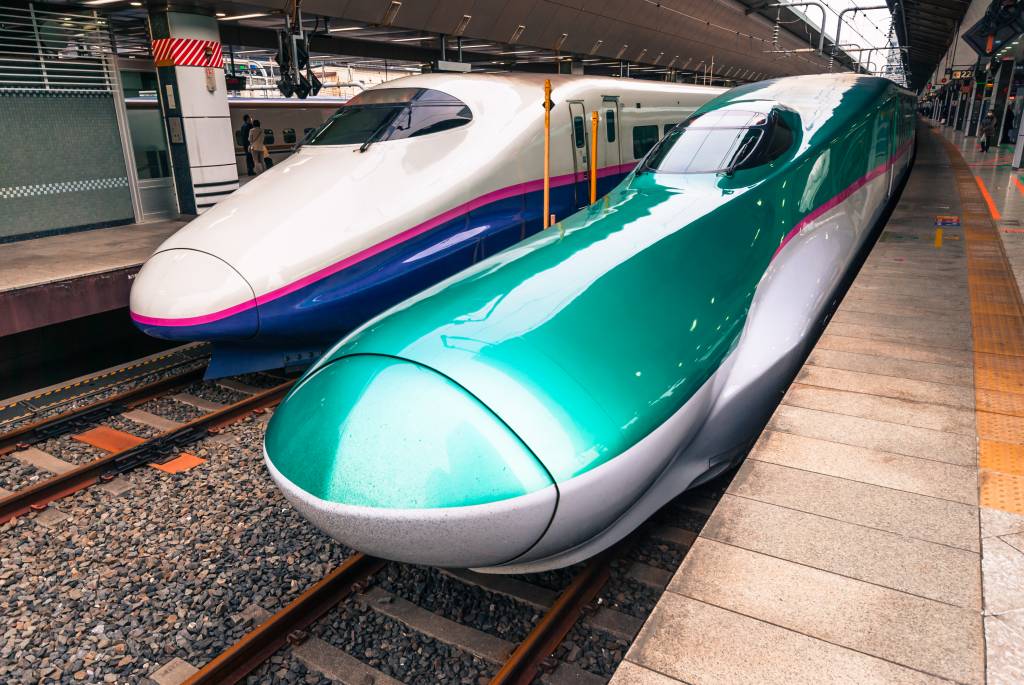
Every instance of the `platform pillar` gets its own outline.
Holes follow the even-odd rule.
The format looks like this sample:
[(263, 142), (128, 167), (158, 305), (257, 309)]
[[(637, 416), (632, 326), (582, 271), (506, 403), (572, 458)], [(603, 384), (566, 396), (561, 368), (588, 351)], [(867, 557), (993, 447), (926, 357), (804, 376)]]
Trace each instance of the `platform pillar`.
[(159, 101), (166, 125), (179, 209), (183, 214), (200, 214), (238, 188), (235, 148), (228, 104), (218, 23), (212, 13), (200, 8), (150, 8), (150, 21), (153, 40), (152, 48), (159, 81)]

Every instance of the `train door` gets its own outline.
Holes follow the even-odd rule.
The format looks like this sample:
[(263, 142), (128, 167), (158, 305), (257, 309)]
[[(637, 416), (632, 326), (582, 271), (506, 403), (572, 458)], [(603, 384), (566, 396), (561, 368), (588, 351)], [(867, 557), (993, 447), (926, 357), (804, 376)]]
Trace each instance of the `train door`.
[(603, 96), (601, 115), (604, 126), (603, 136), (599, 132), (599, 139), (601, 143), (601, 164), (606, 167), (617, 167), (621, 164), (619, 126), (619, 100), (617, 96)]
[(575, 208), (585, 207), (589, 199), (588, 176), (588, 135), (584, 103), (579, 101), (570, 101), (568, 105), (571, 119), (571, 143), (573, 152), (574, 178), (573, 185)]

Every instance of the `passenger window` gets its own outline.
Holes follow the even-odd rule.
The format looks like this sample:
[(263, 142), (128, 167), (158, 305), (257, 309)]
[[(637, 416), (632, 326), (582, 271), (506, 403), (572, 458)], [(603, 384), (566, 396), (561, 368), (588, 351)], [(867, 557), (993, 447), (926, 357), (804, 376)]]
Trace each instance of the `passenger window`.
[(640, 159), (659, 141), (659, 127), (656, 125), (645, 125), (643, 126), (636, 126), (632, 128), (633, 138), (633, 158)]
[(616, 128), (615, 111), (610, 109), (606, 111), (606, 128), (607, 142), (615, 142), (616, 138)]
[(296, 136), (294, 128), (287, 128), (282, 130), (283, 142), (288, 144), (292, 144), (296, 142)]
[(582, 116), (573, 116), (573, 125), (575, 145), (578, 148), (583, 148), (585, 145), (585, 135), (584, 122)]
[(264, 128), (264, 143), (267, 145), (271, 145), (275, 143), (275, 138), (274, 131), (271, 129)]

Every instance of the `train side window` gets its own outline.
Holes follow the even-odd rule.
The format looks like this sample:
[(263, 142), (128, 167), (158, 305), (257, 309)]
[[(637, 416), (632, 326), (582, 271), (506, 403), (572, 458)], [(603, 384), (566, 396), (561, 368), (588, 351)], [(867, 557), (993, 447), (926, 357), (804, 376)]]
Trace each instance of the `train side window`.
[(650, 125), (634, 126), (632, 130), (633, 136), (633, 158), (640, 159), (659, 141), (659, 127), (656, 125)]
[(575, 145), (578, 148), (583, 148), (585, 145), (585, 133), (583, 117), (579, 116), (573, 116), (573, 126)]
[(264, 128), (264, 144), (269, 145), (275, 144), (275, 135), (273, 129)]
[(287, 144), (294, 144), (296, 141), (296, 134), (294, 128), (287, 128), (282, 130), (283, 142)]
[(607, 143), (615, 142), (616, 138), (616, 128), (615, 111), (610, 109), (606, 111), (606, 131)]

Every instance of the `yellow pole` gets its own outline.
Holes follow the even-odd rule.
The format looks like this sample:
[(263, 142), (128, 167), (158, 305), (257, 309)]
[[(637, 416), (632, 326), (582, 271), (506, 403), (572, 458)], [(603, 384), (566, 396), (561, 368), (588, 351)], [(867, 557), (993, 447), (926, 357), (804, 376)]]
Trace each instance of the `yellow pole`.
[(597, 148), (598, 124), (599, 116), (597, 111), (593, 111), (591, 115), (591, 140), (590, 163), (590, 204), (594, 204), (597, 199)]
[(543, 186), (543, 228), (548, 228), (550, 219), (550, 121), (551, 99), (551, 82), (548, 78), (544, 85), (544, 106), (545, 110), (544, 131), (544, 163)]

